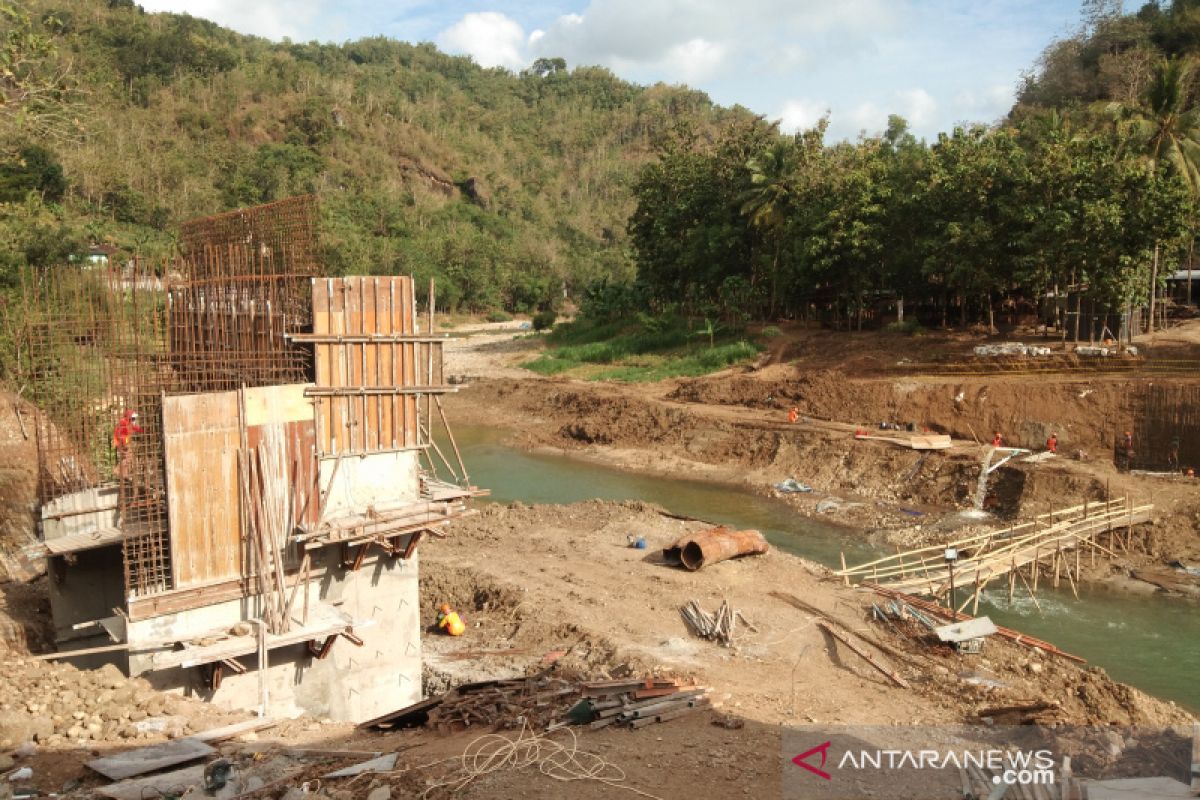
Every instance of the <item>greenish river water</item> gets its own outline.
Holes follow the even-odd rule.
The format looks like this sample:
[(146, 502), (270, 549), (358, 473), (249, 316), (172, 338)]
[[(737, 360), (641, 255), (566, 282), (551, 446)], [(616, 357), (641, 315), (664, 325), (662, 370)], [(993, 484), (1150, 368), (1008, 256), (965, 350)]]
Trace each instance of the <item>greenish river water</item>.
[[(456, 426), (456, 435), (474, 484), (491, 490), (492, 502), (568, 503), (591, 499), (648, 501), (682, 515), (762, 531), (773, 546), (836, 568), (842, 550), (851, 564), (879, 555), (852, 532), (798, 515), (784, 503), (730, 487), (697, 481), (637, 475), (570, 457), (527, 453), (503, 444), (504, 433), (495, 429)], [(1068, 589), (1054, 590), (1044, 584), (1038, 590), (1039, 611), (1020, 589), (1010, 607), (1005, 589), (986, 592), (980, 609), (996, 622), (1046, 640), (1105, 669), (1112, 676), (1162, 698), (1172, 699), (1196, 713), (1200, 707), (1200, 604), (1152, 595), (1142, 596), (1096, 586), (1082, 587), (1077, 601)]]

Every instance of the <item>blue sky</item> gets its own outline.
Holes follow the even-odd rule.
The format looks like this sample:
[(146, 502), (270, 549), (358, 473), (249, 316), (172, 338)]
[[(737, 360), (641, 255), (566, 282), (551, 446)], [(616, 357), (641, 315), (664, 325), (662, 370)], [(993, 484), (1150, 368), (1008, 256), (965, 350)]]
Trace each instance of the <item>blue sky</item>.
[(993, 122), (1008, 111), (1021, 76), (1052, 40), (1072, 33), (1080, 23), (1080, 0), (659, 0), (535, 0), (531, 2), (464, 0), (143, 0), (146, 10), (187, 12), (245, 32), (276, 39), (343, 41), (377, 34), (412, 42), (433, 41), (444, 51), (469, 55), (482, 65), (520, 70), (540, 56), (562, 56), (570, 65), (599, 64), (634, 82), (684, 83), (703, 90), (722, 105), (740, 104), (780, 122), (786, 131), (809, 125), (828, 111), (835, 139), (882, 131), (889, 113), (905, 115), (915, 133), (929, 138), (964, 121)]

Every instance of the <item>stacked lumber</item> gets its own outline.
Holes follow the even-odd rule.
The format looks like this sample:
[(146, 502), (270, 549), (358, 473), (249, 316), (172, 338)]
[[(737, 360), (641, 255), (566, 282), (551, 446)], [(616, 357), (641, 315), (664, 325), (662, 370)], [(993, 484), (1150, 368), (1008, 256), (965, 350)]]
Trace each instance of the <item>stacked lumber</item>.
[(711, 705), (705, 687), (681, 685), (673, 681), (649, 679), (645, 681), (613, 681), (586, 683), (581, 686), (584, 699), (583, 712), (591, 715), (590, 728), (595, 729), (615, 726), (635, 729), (680, 717)]

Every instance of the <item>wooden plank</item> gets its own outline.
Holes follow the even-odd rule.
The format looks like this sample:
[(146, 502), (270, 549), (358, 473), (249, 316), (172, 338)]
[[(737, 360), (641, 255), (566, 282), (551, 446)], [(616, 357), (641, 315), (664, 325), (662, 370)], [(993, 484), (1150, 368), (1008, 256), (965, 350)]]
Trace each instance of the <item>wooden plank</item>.
[(275, 726), (279, 721), (269, 717), (257, 717), (239, 722), (206, 730), (188, 737), (195, 740), (207, 743), (221, 741), (248, 733), (254, 732)]
[(887, 667), (853, 641), (845, 634), (824, 620), (818, 620), (816, 624), (823, 630), (846, 645), (849, 649), (865, 660), (875, 669), (903, 688), (910, 689), (909, 684), (895, 671)]
[(238, 577), (242, 570), (241, 528), (237, 455), (240, 445), (237, 392), (221, 392), (163, 398), (164, 452), (167, 477), (167, 492), (174, 585), (179, 589)]
[(117, 781), (210, 756), (217, 752), (214, 748), (196, 739), (189, 737), (109, 756), (99, 758), (86, 762), (86, 766), (112, 780)]
[(351, 777), (367, 773), (380, 772), (386, 772), (394, 768), (399, 753), (390, 753), (325, 774), (322, 778), (327, 779), (346, 777)]
[(267, 424), (274, 424), (303, 421), (311, 421), (314, 417), (313, 400), (305, 395), (305, 389), (315, 384), (291, 384), (261, 387), (249, 387), (245, 390), (246, 426), (251, 427)]
[(124, 531), (118, 528), (105, 528), (85, 533), (63, 536), (40, 543), (39, 547), (49, 555), (60, 555), (65, 553), (76, 552), (102, 547), (120, 542), (124, 536)]
[[(377, 281), (374, 293), (374, 307), (373, 312), (375, 324), (374, 330), (377, 335), (392, 336), (392, 322), (387, 302), (390, 297), (390, 287), (392, 280)], [(393, 447), (393, 398), (379, 398), (379, 447), (384, 448)], [(374, 359), (376, 374), (380, 385), (394, 385), (390, 371), (390, 344), (381, 344), (376, 346)]]
[[(361, 327), (364, 334), (377, 331), (376, 312), (376, 297), (379, 286), (379, 278), (373, 278), (368, 281), (364, 279), (360, 282), (362, 286), (361, 297)], [(366, 401), (367, 408), (364, 449), (373, 450), (378, 448), (381, 438), (380, 404), (382, 399), (377, 396), (367, 396)], [(379, 344), (365, 343), (361, 345), (363, 352), (363, 385), (380, 386), (377, 364)]]
[(131, 779), (93, 789), (96, 795), (114, 800), (141, 800), (172, 796), (171, 791), (179, 792), (180, 787), (195, 788), (188, 796), (201, 795), (206, 764), (198, 764), (174, 771), (153, 776)]

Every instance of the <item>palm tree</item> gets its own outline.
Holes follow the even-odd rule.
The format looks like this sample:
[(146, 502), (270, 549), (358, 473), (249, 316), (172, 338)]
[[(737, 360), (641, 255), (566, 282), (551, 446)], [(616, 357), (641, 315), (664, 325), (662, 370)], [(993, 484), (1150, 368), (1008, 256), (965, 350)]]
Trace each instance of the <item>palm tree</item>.
[[(764, 153), (749, 160), (746, 165), (750, 173), (751, 187), (742, 194), (741, 213), (749, 219), (750, 225), (764, 234), (765, 238), (771, 240), (774, 247), (771, 280), (770, 316), (774, 317), (776, 311), (777, 289), (780, 255), (783, 235), (794, 201), (794, 191), (791, 180), (790, 160), (791, 142), (783, 139), (773, 143)], [(756, 281), (752, 278), (752, 286)]]
[(1151, 81), (1137, 105), (1114, 103), (1109, 108), (1114, 112), (1119, 130), (1154, 164), (1165, 161), (1185, 179), (1195, 196), (1200, 196), (1200, 108), (1189, 108), (1189, 89), (1194, 63), (1186, 59), (1164, 58), (1154, 65)]
[[(1155, 166), (1164, 161), (1186, 181), (1195, 200), (1200, 198), (1200, 108), (1188, 107), (1190, 101), (1189, 90), (1194, 63), (1188, 59), (1164, 58), (1154, 65), (1150, 82), (1137, 105), (1110, 104), (1119, 131)], [(1152, 280), (1148, 333), (1153, 331), (1158, 249), (1156, 245), (1154, 276)], [(1186, 302), (1191, 303), (1191, 264), (1189, 259), (1189, 276)]]

